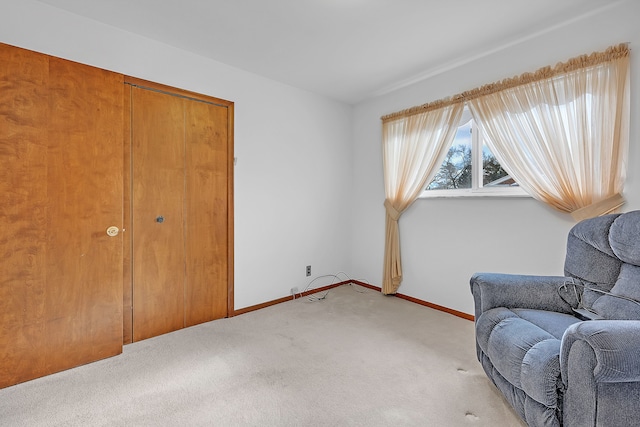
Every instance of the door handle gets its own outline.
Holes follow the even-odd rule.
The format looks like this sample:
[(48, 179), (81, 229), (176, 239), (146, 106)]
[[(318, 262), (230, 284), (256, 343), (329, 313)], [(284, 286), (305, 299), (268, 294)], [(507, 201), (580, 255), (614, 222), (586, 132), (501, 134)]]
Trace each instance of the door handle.
[(106, 232), (108, 236), (113, 237), (117, 236), (119, 233), (119, 228), (115, 226), (110, 226), (106, 231)]

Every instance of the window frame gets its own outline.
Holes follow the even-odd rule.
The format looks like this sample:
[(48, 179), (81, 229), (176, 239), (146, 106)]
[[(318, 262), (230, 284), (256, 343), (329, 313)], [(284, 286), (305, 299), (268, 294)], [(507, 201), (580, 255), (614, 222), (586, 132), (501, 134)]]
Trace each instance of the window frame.
[[(441, 198), (464, 197), (531, 197), (521, 186), (495, 187), (487, 187), (482, 184), (484, 167), (483, 166), (482, 149), (484, 145), (481, 128), (477, 121), (471, 116), (472, 123), (471, 129), (472, 184), (471, 188), (455, 189), (424, 189), (418, 198)], [(446, 149), (450, 149), (455, 143), (455, 138), (451, 145)], [(468, 107), (465, 103), (464, 109), (468, 111)], [(458, 126), (464, 125), (464, 123)]]

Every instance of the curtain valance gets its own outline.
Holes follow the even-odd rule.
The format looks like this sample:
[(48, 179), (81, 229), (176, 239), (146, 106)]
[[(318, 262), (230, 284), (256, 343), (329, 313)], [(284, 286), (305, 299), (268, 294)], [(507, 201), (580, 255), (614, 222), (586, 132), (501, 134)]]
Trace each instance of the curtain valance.
[(523, 73), (519, 76), (504, 79), (500, 81), (488, 84), (482, 86), (456, 95), (385, 115), (381, 117), (382, 123), (405, 117), (445, 107), (452, 104), (463, 103), (476, 98), (518, 86), (533, 82), (551, 78), (555, 76), (602, 63), (608, 61), (612, 61), (621, 58), (628, 57), (630, 50), (627, 43), (623, 43), (616, 46), (611, 46), (605, 51), (582, 55), (571, 59), (565, 62), (560, 62), (553, 67), (549, 66), (541, 68), (534, 72)]

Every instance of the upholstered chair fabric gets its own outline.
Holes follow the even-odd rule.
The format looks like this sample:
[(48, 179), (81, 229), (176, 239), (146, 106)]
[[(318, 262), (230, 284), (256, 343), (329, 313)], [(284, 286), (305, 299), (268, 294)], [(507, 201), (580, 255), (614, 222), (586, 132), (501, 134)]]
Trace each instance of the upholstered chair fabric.
[[(623, 214), (613, 214), (582, 221), (574, 226), (568, 236), (564, 276), (532, 276), (492, 273), (476, 273), (470, 281), (475, 304), (476, 348), (479, 360), (488, 376), (524, 421), (531, 426), (640, 426), (640, 300), (640, 210)], [(587, 320), (573, 309), (586, 309), (588, 314), (601, 320)]]

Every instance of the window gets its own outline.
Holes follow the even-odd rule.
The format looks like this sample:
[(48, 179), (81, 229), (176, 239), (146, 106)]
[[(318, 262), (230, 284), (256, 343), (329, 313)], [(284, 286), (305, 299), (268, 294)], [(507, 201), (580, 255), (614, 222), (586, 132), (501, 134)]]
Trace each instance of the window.
[(472, 196), (523, 196), (527, 195), (502, 167), (491, 151), (484, 142), (481, 129), (474, 120), (469, 109), (465, 106), (455, 138), (440, 168), (420, 197), (449, 197)]

